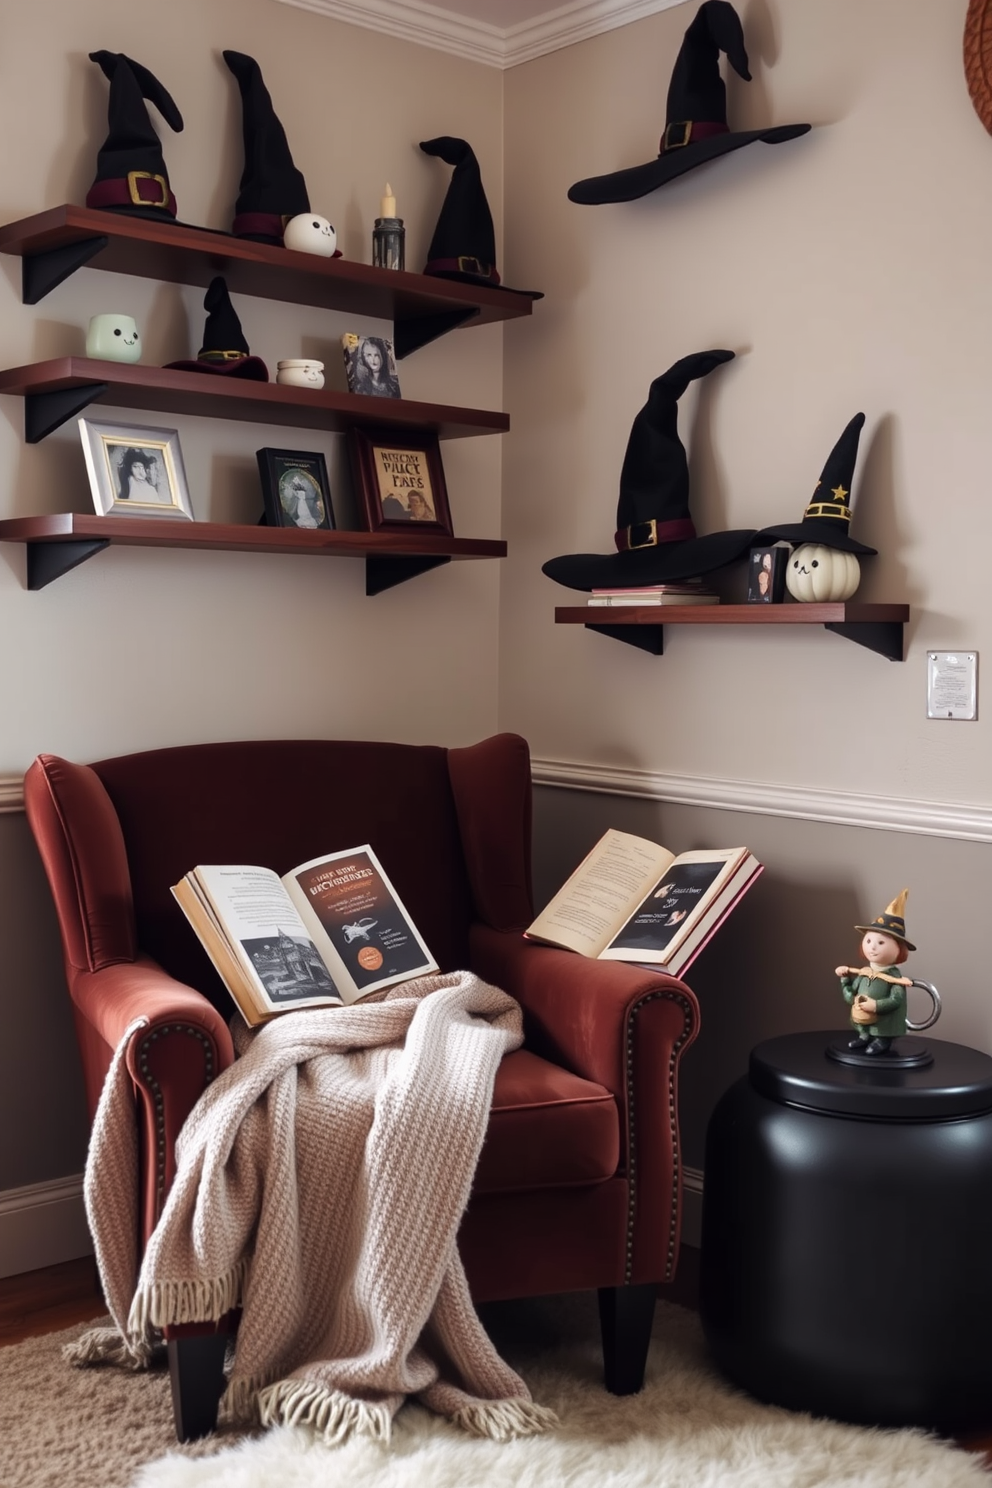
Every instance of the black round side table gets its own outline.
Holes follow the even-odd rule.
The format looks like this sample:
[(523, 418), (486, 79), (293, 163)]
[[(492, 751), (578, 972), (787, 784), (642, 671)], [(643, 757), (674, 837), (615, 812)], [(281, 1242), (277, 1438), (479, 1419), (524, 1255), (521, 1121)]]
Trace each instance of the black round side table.
[[(844, 1065), (827, 1052), (839, 1039), (836, 1031), (785, 1036), (756, 1046), (747, 1075), (728, 1090), (711, 1116), (706, 1144), (699, 1307), (705, 1335), (716, 1361), (731, 1379), (764, 1401), (856, 1423), (962, 1431), (992, 1425), (992, 1058), (968, 1047), (928, 1038), (924, 1049), (933, 1059), (911, 1068), (886, 1068), (885, 1059)], [(904, 1040), (907, 1053), (922, 1040)]]

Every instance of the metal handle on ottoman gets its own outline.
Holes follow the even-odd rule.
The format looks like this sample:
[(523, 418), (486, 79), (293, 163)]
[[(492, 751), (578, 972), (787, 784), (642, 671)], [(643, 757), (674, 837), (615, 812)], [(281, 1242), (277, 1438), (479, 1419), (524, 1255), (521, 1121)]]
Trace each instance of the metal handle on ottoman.
[(939, 1018), (941, 1010), (941, 999), (938, 991), (932, 983), (921, 979), (913, 979), (912, 986), (924, 989), (930, 996), (933, 1002), (933, 1006), (930, 1016), (922, 1022), (912, 1022), (907, 1018), (906, 1023), (907, 1029), (914, 1031), (920, 1031), (930, 1028)]

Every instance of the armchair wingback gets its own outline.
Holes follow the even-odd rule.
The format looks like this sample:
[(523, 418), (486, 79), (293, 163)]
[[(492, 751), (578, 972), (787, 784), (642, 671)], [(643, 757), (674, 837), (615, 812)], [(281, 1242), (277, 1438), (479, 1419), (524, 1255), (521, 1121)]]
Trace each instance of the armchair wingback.
[(32, 764), (25, 779), (25, 806), (55, 899), (91, 1115), (114, 1049), (128, 1024), (141, 1013), (150, 1021), (130, 1052), (141, 1147), (142, 1243), (153, 1230), (174, 1173), (174, 1139), (203, 1088), (234, 1057), (227, 1024), (233, 1003), (170, 894), (170, 886), (198, 862), (263, 864), (279, 872), (326, 852), (371, 842), (443, 970), (467, 968), (508, 990), (524, 1007), (526, 1042), (500, 1066), (487, 1136), (459, 1243), (476, 1301), (586, 1288), (600, 1289), (608, 1386), (621, 1394), (641, 1386), (655, 1286), (672, 1277), (678, 1253), (681, 1196), (677, 1101), (678, 1061), (697, 1031), (698, 1010), (691, 990), (670, 977), (619, 963), (601, 963), (526, 942), (521, 933), (533, 916), (530, 869), (531, 775), (526, 741), (505, 733), (466, 748), (323, 740), (232, 742), (161, 749), (82, 765), (44, 754)]

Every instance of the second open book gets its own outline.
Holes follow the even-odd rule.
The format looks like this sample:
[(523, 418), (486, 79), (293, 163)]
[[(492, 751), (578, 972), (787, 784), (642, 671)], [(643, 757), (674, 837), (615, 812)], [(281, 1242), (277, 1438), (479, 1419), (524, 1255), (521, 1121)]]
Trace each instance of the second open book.
[(439, 969), (369, 845), (314, 858), (281, 876), (264, 867), (241, 865), (198, 865), (171, 890), (250, 1027), (291, 1008), (347, 1004), (399, 982)]
[(746, 847), (686, 852), (678, 856), (652, 841), (614, 829), (607, 831), (525, 933), (528, 938), (572, 950), (597, 959), (627, 961), (655, 965), (677, 977), (685, 971), (763, 869)]

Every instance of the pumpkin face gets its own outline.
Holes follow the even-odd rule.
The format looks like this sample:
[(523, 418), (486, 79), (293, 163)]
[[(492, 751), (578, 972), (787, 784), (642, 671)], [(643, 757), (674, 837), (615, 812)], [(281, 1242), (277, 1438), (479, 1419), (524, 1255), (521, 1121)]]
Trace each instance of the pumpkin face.
[(805, 544), (793, 550), (786, 571), (786, 585), (793, 598), (801, 602), (822, 602), (846, 600), (853, 595), (860, 581), (860, 567), (857, 557), (851, 553), (821, 545)]

